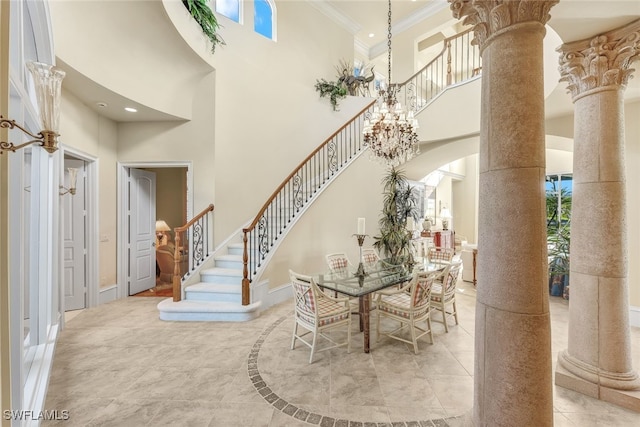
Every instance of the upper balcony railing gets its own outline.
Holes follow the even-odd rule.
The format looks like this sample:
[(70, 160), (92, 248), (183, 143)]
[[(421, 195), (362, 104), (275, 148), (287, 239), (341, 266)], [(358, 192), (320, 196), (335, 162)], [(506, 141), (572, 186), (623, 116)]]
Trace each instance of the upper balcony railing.
[(443, 92), (445, 88), (467, 81), (481, 73), (481, 58), (478, 44), (472, 44), (473, 37), (472, 28), (465, 31), (444, 40), (442, 52), (415, 74), (403, 83), (398, 83), (399, 89), (397, 100), (416, 114), (426, 107), (430, 101)]
[[(374, 101), (325, 141), (297, 166), (276, 190), (262, 207), (249, 226), (243, 229), (243, 240), (244, 244), (243, 259), (242, 304), (246, 305), (250, 304), (250, 284), (257, 274), (269, 253), (283, 236), (286, 230), (320, 189), (329, 183), (339, 170), (346, 166), (353, 157), (365, 148), (362, 136), (363, 123), (373, 110)], [(480, 74), (481, 60), (478, 47), (472, 44), (471, 29), (452, 37), (445, 39), (443, 48), (439, 55), (404, 83), (399, 84), (398, 100), (417, 113), (448, 87), (468, 80)]]

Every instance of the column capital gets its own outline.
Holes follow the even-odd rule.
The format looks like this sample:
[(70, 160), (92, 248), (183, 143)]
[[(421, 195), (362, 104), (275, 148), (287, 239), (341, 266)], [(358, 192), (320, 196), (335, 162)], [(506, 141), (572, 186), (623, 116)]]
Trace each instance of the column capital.
[(481, 52), (489, 39), (516, 25), (527, 22), (538, 22), (544, 26), (550, 18), (549, 11), (560, 0), (515, 0), (511, 1), (497, 0), (448, 0), (454, 17), (458, 19), (465, 17), (462, 24), (473, 25), (475, 37), (473, 42), (479, 45)]
[(556, 50), (560, 52), (559, 69), (561, 76), (560, 80), (568, 83), (567, 89), (571, 94), (574, 102), (581, 97), (596, 90), (609, 89), (616, 90), (625, 87), (634, 69), (630, 68), (631, 63), (640, 58), (640, 20), (636, 20), (625, 26), (597, 36), (592, 38), (563, 44)]

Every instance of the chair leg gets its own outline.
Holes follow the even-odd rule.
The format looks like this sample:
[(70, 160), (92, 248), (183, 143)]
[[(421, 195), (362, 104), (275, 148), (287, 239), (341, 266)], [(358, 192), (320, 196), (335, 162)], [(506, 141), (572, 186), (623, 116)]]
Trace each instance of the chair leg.
[(312, 362), (316, 344), (317, 334), (318, 334), (317, 330), (314, 330), (313, 333), (313, 338), (309, 363), (310, 365)]
[(418, 354), (418, 349), (416, 335), (415, 331), (415, 327), (413, 319), (412, 320), (409, 324), (409, 328), (411, 329), (411, 333), (414, 350), (415, 354)]
[(429, 329), (429, 335), (431, 340), (431, 344), (434, 344), (434, 340), (433, 336), (431, 320), (430, 316), (428, 316), (427, 319), (427, 325)]
[(297, 332), (298, 325), (297, 322), (294, 321), (294, 327), (292, 339), (291, 346), (292, 351), (294, 348), (295, 350), (295, 344)]
[(446, 306), (444, 303), (441, 308), (442, 310), (443, 320), (445, 328), (445, 332), (448, 333), (449, 330), (448, 329), (447, 319)]
[(381, 310), (378, 310), (376, 318), (376, 342), (378, 342), (380, 337), (380, 314)]
[(457, 306), (456, 301), (454, 298), (452, 308), (453, 306), (453, 312), (455, 320), (456, 325), (459, 324), (458, 321)]
[(347, 352), (350, 353), (351, 334), (351, 320), (350, 318), (348, 324), (347, 339)]

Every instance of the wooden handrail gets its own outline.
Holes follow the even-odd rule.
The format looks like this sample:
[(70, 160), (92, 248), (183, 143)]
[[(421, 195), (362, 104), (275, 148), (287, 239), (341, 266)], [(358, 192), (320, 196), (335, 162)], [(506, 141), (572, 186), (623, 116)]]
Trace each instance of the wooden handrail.
[(443, 47), (439, 54), (435, 56), (435, 57), (419, 70), (406, 80), (404, 82), (396, 84), (398, 86), (403, 86), (407, 84), (417, 76), (426, 70), (443, 55), (447, 51), (450, 46), (450, 42), (456, 39), (465, 35), (473, 30), (473, 28), (470, 28), (462, 32), (454, 35), (443, 40)]
[(253, 230), (266, 210), (284, 187), (309, 160), (316, 154), (336, 136), (361, 115), (366, 112), (369, 108), (375, 104), (376, 100), (373, 100), (350, 120), (341, 127), (323, 142), (302, 161), (283, 181), (267, 200), (258, 213), (251, 224), (247, 227), (243, 229), (244, 234)]
[(181, 234), (190, 228), (210, 212), (214, 211), (214, 205), (212, 203), (183, 226), (177, 227), (174, 228), (174, 240), (175, 244), (174, 253), (174, 272), (172, 280), (173, 288), (173, 301), (181, 301), (181, 292), (182, 272), (180, 266), (182, 258), (181, 250), (183, 249), (181, 246)]

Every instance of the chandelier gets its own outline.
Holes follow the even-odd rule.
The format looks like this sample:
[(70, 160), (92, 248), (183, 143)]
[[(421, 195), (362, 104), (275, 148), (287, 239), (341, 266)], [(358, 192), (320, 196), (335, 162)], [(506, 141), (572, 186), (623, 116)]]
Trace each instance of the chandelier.
[(407, 113), (396, 99), (396, 95), (400, 88), (396, 85), (391, 83), (391, 41), (392, 37), (391, 14), (391, 0), (389, 0), (388, 23), (388, 86), (381, 83), (378, 97), (378, 101), (369, 117), (365, 120), (363, 132), (365, 145), (369, 147), (372, 157), (389, 166), (394, 167), (402, 164), (409, 160), (419, 153), (418, 137), (416, 130), (419, 126), (412, 110)]

